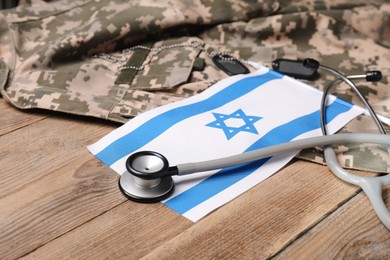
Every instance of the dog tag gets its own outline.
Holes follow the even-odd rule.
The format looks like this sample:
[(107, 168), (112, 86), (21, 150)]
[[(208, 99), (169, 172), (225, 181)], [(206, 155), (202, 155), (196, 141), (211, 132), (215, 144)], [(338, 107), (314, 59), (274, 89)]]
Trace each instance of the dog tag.
[[(277, 71), (281, 73), (295, 78), (312, 80), (317, 78), (318, 76), (317, 71), (318, 65), (316, 68), (313, 63), (306, 64), (302, 61), (285, 59), (276, 59), (278, 60), (274, 60), (272, 64), (273, 70)], [(311, 62), (313, 60), (307, 59), (307, 62)], [(313, 65), (314, 66), (309, 66), (309, 65)]]
[(250, 72), (248, 68), (242, 63), (238, 60), (228, 55), (215, 55), (212, 59), (216, 66), (222, 70), (229, 75), (246, 74)]

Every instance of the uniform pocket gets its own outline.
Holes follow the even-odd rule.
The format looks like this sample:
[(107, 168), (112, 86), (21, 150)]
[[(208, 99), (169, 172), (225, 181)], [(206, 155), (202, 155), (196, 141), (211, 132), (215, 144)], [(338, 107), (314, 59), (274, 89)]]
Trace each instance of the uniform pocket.
[(116, 84), (129, 84), (131, 90), (166, 90), (178, 86), (187, 82), (194, 67), (194, 63), (201, 50), (195, 46), (203, 44), (198, 38), (190, 37), (179, 38), (156, 42), (154, 45), (146, 44), (133, 47), (129, 51), (131, 55), (126, 64), (122, 69), (116, 80)]
[(131, 48), (127, 51), (128, 55), (126, 64), (120, 68), (120, 72), (115, 80), (115, 84), (123, 88), (127, 85), (127, 91), (123, 97), (113, 108), (108, 118), (117, 121), (125, 121), (144, 111), (169, 103), (179, 100), (197, 93), (208, 87), (210, 83), (198, 78), (196, 73), (200, 70), (206, 70), (199, 63), (205, 62), (203, 56), (205, 55), (202, 49), (204, 44), (199, 38), (193, 37), (182, 37), (178, 38), (172, 38), (150, 44), (146, 43)]

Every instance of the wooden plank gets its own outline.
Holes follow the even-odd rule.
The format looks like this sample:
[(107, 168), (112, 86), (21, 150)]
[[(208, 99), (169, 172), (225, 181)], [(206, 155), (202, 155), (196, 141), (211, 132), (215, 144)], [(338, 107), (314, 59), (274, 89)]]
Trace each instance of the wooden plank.
[[(304, 255), (306, 239), (311, 246), (320, 251), (317, 256), (325, 256), (337, 247), (323, 250), (321, 236), (338, 236), (334, 243), (340, 243), (341, 252), (335, 256), (350, 256), (353, 246), (371, 250), (378, 243), (381, 248), (388, 247), (388, 237), (384, 233), (375, 217), (367, 217), (371, 208), (366, 205), (346, 213), (344, 217), (356, 216), (348, 221), (362, 227), (361, 218), (368, 221), (363, 231), (336, 221), (341, 217), (329, 218), (330, 231), (326, 228), (317, 235), (310, 236), (317, 224), (325, 225), (323, 219), (356, 195), (357, 188), (338, 180), (325, 166), (299, 161), (294, 162), (272, 177), (216, 211), (204, 219), (194, 224), (160, 204), (137, 204), (126, 200), (119, 191), (117, 185), (118, 176), (87, 152), (86, 146), (118, 126), (90, 120), (52, 116), (14, 129), (0, 138), (0, 254), (2, 259), (14, 259), (19, 257), (45, 259), (62, 258), (116, 258), (137, 259), (142, 257), (146, 259), (189, 258), (269, 258), (273, 256), (299, 258)], [(340, 225), (345, 225), (343, 232), (337, 233)], [(366, 232), (370, 233), (370, 240), (362, 234)]]
[(67, 120), (63, 118), (48, 118), (35, 123), (0, 137), (0, 210), (0, 254), (2, 259), (13, 259), (24, 255), (39, 247), (125, 201), (117, 187), (118, 176), (97, 160), (87, 151), (86, 146), (113, 129), (113, 125), (96, 124), (90, 121), (76, 120)]
[(357, 189), (339, 180), (330, 173), (327, 167), (301, 161), (296, 161), (266, 181), (260, 184), (191, 227), (173, 239), (155, 249), (143, 258), (146, 259), (261, 259), (268, 258), (273, 256), (303, 234), (327, 215), (334, 211), (340, 204), (354, 196)]
[[(114, 255), (120, 247), (122, 253), (143, 255), (162, 241), (176, 235), (192, 223), (160, 204), (146, 205), (128, 202), (121, 205), (126, 200), (119, 191), (117, 183), (119, 176), (96, 159), (87, 151), (86, 147), (114, 128), (111, 124), (98, 124), (82, 120), (70, 120), (52, 117), (0, 137), (0, 151), (9, 153), (0, 158), (1, 169), (0, 180), (0, 254), (3, 259), (13, 259), (34, 252), (26, 257), (35, 257), (42, 253), (40, 259), (47, 257), (51, 259), (60, 255), (59, 249), (64, 249), (62, 258), (84, 254), (87, 259), (94, 251), (98, 257), (103, 253)], [(112, 243), (112, 233), (120, 235), (113, 237), (120, 240), (119, 247)], [(94, 249), (100, 242), (102, 246), (102, 252)], [(52, 245), (58, 250), (44, 250)], [(158, 221), (158, 227), (151, 225), (152, 221)], [(74, 247), (67, 251), (67, 242)], [(63, 235), (71, 230), (75, 230), (68, 235)], [(61, 246), (56, 245), (56, 241), (60, 241)], [(15, 157), (19, 163), (15, 165)], [(134, 241), (129, 245), (127, 241)]]
[(45, 244), (59, 236), (79, 226), (124, 201), (122, 195), (118, 192), (116, 175), (101, 173), (105, 170), (104, 166), (99, 166), (95, 161), (85, 161), (85, 154), (79, 153), (77, 157), (62, 165), (40, 179), (23, 187), (24, 188), (0, 200), (0, 253), (3, 259), (14, 259), (22, 256)]
[(30, 111), (26, 111), (20, 110), (12, 106), (3, 99), (1, 97), (0, 99), (1, 122), (0, 127), (0, 136), (4, 135), (11, 132), (15, 130), (26, 126), (41, 120), (49, 116), (49, 113), (40, 112), (38, 113), (31, 113)]
[[(278, 255), (275, 259), (317, 259), (321, 258), (330, 259), (390, 259), (390, 233), (377, 217), (364, 193), (360, 192), (359, 194), (328, 217), (318, 225), (297, 240)], [(390, 187), (387, 187), (383, 193), (387, 207), (390, 207)]]
[(163, 243), (172, 239), (193, 224), (193, 223), (167, 208), (162, 203), (152, 204), (140, 204), (128, 201), (107, 212), (87, 223), (43, 246), (21, 259), (127, 259), (138, 259)]
[(82, 151), (84, 157), (89, 155), (86, 146), (97, 140), (105, 134), (112, 130), (116, 126), (109, 124), (97, 124), (92, 120), (84, 120), (78, 119), (68, 120), (62, 117), (55, 117), (42, 120), (23, 128), (18, 129), (6, 135), (0, 136), (0, 199), (23, 188), (23, 186), (36, 180), (51, 172), (53, 168), (67, 163), (67, 161), (75, 157), (75, 153)]
[[(49, 259), (54, 257), (67, 258), (77, 257), (86, 258), (97, 256), (101, 258), (138, 258), (143, 255), (149, 253), (146, 258), (170, 258), (175, 257), (182, 258), (187, 257), (196, 258), (269, 257), (275, 254), (336, 208), (342, 202), (355, 194), (356, 189), (336, 179), (325, 167), (301, 161), (297, 161), (266, 181), (215, 212), (201, 221), (193, 225), (160, 204), (149, 205), (137, 204), (131, 202), (125, 203), (81, 226), (45, 244), (25, 257), (30, 258)], [(44, 229), (57, 229), (48, 226)]]

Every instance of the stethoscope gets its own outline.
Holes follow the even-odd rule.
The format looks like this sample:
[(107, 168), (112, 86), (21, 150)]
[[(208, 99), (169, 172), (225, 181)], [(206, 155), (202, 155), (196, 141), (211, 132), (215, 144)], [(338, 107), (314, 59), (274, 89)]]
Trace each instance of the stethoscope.
[[(338, 79), (330, 83), (324, 90), (321, 105), (321, 128), (324, 136), (310, 138), (288, 142), (244, 153), (223, 158), (199, 162), (179, 164), (175, 166), (170, 166), (168, 161), (162, 154), (152, 151), (141, 151), (130, 155), (126, 161), (126, 167), (127, 171), (121, 175), (119, 182), (119, 186), (122, 192), (131, 200), (138, 202), (157, 202), (168, 198), (174, 190), (174, 182), (171, 176), (181, 176), (224, 168), (246, 163), (275, 155), (276, 154), (299, 150), (316, 146), (324, 146), (324, 156), (328, 167), (339, 178), (347, 182), (361, 187), (369, 199), (376, 213), (384, 225), (390, 230), (390, 213), (385, 204), (382, 197), (382, 189), (384, 185), (390, 185), (390, 175), (378, 176), (374, 177), (370, 176), (361, 176), (353, 174), (343, 169), (338, 162), (335, 151), (330, 145), (334, 144), (351, 143), (371, 143), (387, 145), (390, 147), (390, 136), (387, 136), (382, 124), (367, 101), (352, 81), (356, 79), (365, 79), (368, 81), (377, 81), (381, 79), (381, 73), (378, 71), (370, 71), (363, 75), (353, 75), (347, 76), (336, 70), (319, 64), (316, 60), (310, 59), (306, 59), (301, 63), (305, 67), (314, 70), (321, 69), (336, 75)], [(342, 81), (346, 82), (362, 101), (378, 127), (382, 134), (349, 133), (332, 135), (328, 135), (326, 127), (326, 102), (331, 88)]]

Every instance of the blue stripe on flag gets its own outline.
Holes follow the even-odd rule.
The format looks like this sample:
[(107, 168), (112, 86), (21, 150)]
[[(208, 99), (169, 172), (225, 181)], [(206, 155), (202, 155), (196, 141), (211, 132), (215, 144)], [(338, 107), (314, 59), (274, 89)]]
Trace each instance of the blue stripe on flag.
[[(249, 175), (269, 160), (271, 158), (265, 158), (260, 160), (245, 164), (240, 166), (236, 166), (223, 169), (182, 193), (171, 199), (165, 202), (165, 204), (180, 214), (184, 214), (184, 213), (222, 191), (237, 182)], [(293, 120), (285, 124), (275, 128), (269, 132), (249, 147), (246, 152), (277, 144), (290, 141), (301, 134), (314, 130), (320, 127), (320, 112), (317, 111), (307, 115)], [(340, 99), (335, 99), (337, 100), (327, 107), (326, 113), (328, 122), (332, 121), (339, 114), (346, 112), (352, 108), (352, 105)]]
[(228, 86), (207, 99), (201, 101), (196, 103), (183, 106), (170, 110), (156, 116), (126, 135), (116, 140), (96, 155), (96, 157), (108, 165), (111, 165), (118, 160), (140, 148), (154, 139), (171, 127), (181, 121), (193, 116), (215, 109), (228, 103), (252, 91), (262, 85), (272, 80), (278, 79), (284, 76), (271, 70), (264, 74), (242, 79)]

